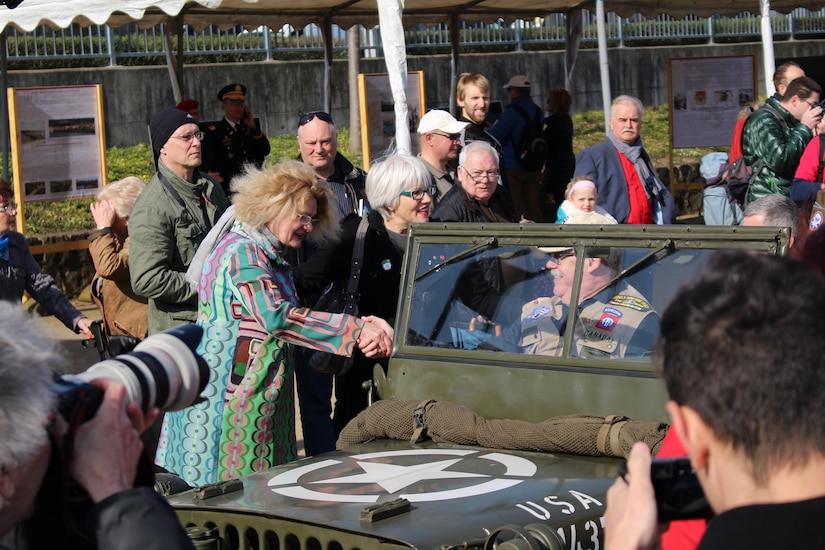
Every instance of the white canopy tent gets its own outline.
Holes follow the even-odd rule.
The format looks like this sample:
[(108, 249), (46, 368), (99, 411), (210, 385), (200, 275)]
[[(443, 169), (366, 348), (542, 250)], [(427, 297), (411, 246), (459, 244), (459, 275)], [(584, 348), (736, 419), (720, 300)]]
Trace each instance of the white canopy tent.
[[(555, 12), (567, 12), (575, 22), (578, 8), (595, 9), (600, 29), (599, 40), (602, 92), (606, 116), (611, 98), (608, 75), (606, 41), (604, 37), (604, 15), (606, 8), (623, 16), (639, 13), (649, 16), (665, 13), (678, 17), (689, 15), (735, 14), (758, 6), (738, 0), (610, 0), (606, 6), (603, 0), (406, 0), (257, 0), (25, 0), (16, 9), (0, 8), (0, 32), (11, 26), (27, 32), (42, 24), (62, 29), (74, 23), (84, 26), (107, 23), (112, 26), (135, 22), (147, 27), (164, 21), (168, 27), (181, 30), (183, 23), (198, 30), (212, 24), (224, 28), (242, 25), (252, 30), (264, 24), (274, 29), (288, 23), (297, 28), (313, 22), (324, 28), (325, 38), (330, 38), (332, 21), (344, 29), (356, 24), (367, 26), (380, 25), (387, 66), (395, 102), (397, 146), (401, 150), (410, 150), (405, 98), (406, 56), (402, 27), (420, 23), (450, 22), (453, 53), (451, 85), (455, 86), (458, 57), (458, 21), (492, 21), (503, 17), (506, 21), (541, 16)], [(763, 21), (764, 72), (766, 76), (766, 88), (770, 93), (774, 59), (769, 14), (771, 9), (786, 12), (798, 7), (821, 9), (825, 0), (760, 0), (759, 6)], [(325, 40), (327, 47), (325, 74), (325, 102), (328, 108), (332, 53), (331, 40)], [(575, 59), (576, 31), (569, 34), (568, 49), (568, 78)], [(175, 87), (183, 56), (179, 49), (176, 66), (171, 59), (169, 65)], [(5, 72), (5, 49), (0, 47), (0, 61)], [(5, 112), (5, 94), (0, 94), (0, 109)], [(1, 83), (5, 89), (5, 73)]]

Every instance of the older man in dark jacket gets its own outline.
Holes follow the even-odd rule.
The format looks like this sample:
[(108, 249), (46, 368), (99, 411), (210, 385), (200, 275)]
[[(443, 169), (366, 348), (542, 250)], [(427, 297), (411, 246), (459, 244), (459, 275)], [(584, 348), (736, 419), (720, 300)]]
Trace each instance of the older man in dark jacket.
[(673, 197), (657, 176), (649, 156), (642, 146), (640, 131), (642, 123), (643, 107), (640, 100), (631, 96), (623, 95), (614, 99), (610, 111), (610, 127), (607, 139), (601, 143), (584, 149), (577, 156), (574, 176), (590, 176), (597, 185), (599, 204), (620, 223), (651, 224), (669, 224), (674, 222), (676, 212)]

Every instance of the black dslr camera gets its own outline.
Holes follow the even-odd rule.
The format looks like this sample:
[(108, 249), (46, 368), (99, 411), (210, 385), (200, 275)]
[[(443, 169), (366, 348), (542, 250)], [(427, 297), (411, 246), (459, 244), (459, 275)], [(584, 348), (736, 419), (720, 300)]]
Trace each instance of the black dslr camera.
[[(651, 466), (651, 480), (654, 488), (659, 522), (690, 519), (710, 519), (714, 514), (706, 499), (704, 492), (692, 467), (689, 458), (655, 458)], [(623, 477), (627, 473), (626, 462), (619, 467), (619, 475)]]
[(104, 378), (115, 380), (125, 386), (127, 402), (137, 402), (144, 412), (155, 406), (163, 411), (183, 409), (196, 403), (209, 378), (209, 370), (205, 362), (195, 351), (202, 335), (202, 328), (192, 323), (150, 336), (135, 347), (133, 351), (96, 363), (80, 374), (58, 376), (53, 385), (53, 391), (58, 395), (58, 410), (66, 420), (79, 419), (81, 423), (93, 417), (102, 400), (103, 392), (88, 382), (95, 379)]

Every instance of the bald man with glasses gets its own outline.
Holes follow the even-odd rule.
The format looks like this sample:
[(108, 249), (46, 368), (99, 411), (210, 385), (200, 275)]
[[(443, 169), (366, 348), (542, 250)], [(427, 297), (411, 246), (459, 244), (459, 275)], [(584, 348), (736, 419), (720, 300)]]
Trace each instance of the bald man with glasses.
[[(338, 149), (338, 136), (333, 116), (323, 111), (311, 111), (302, 115), (298, 121), (297, 139), (300, 151), (298, 159), (313, 168), (317, 179), (327, 182), (334, 195), (338, 213), (342, 222), (349, 217), (366, 215), (370, 210), (365, 191), (366, 172), (352, 164)], [(294, 358), (299, 406), (306, 454), (310, 456), (334, 450), (337, 439), (332, 418), (332, 407), (333, 375), (312, 370), (300, 349)], [(294, 258), (287, 257), (294, 264), (303, 264), (316, 252), (315, 248), (304, 243)], [(304, 306), (311, 307), (318, 301), (319, 293), (301, 296)]]

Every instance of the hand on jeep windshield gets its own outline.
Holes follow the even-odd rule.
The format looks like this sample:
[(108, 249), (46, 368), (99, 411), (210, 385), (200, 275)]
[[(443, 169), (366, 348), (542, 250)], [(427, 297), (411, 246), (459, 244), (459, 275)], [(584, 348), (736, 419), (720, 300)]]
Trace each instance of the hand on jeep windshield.
[(81, 425), (77, 432), (70, 467), (71, 476), (87, 491), (94, 502), (98, 502), (114, 494), (133, 487), (137, 471), (138, 460), (144, 448), (139, 436), (139, 431), (148, 425), (149, 416), (156, 416), (157, 411), (144, 418), (136, 403), (130, 404), (128, 412), (125, 397), (125, 389), (121, 384), (108, 379), (96, 379), (91, 383), (105, 391), (103, 400), (94, 417)]
[(652, 459), (649, 448), (643, 443), (637, 442), (632, 448), (627, 461), (628, 474), (623, 478), (618, 478), (607, 492), (607, 505), (605, 513), (605, 550), (653, 549), (661, 547), (660, 535), (657, 523), (657, 512), (653, 486), (650, 477)]
[(358, 341), (359, 347), (366, 357), (371, 358), (380, 358), (387, 357), (391, 354), (393, 336), (394, 332), (392, 327), (383, 319), (373, 316), (365, 316), (361, 318), (366, 322), (359, 336)]

